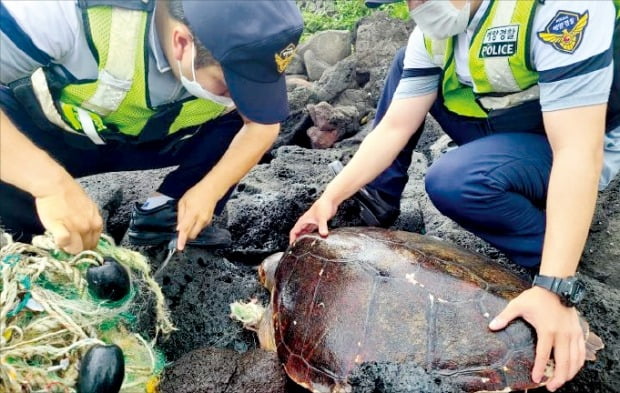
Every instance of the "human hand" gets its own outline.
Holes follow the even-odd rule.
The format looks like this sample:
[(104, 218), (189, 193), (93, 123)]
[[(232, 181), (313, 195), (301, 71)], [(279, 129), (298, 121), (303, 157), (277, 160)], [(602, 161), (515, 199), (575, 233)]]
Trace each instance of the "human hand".
[(532, 372), (532, 380), (538, 384), (542, 379), (552, 350), (555, 364), (553, 376), (546, 384), (547, 390), (553, 392), (575, 376), (584, 364), (586, 352), (584, 333), (581, 327), (578, 314), (574, 307), (567, 307), (561, 304), (559, 297), (555, 294), (543, 288), (533, 287), (523, 292), (509, 303), (506, 307), (489, 325), (490, 330), (500, 330), (506, 327), (508, 323), (516, 318), (521, 317), (535, 328), (537, 335), (536, 355), (535, 362)]
[(338, 205), (323, 197), (321, 197), (299, 218), (289, 234), (289, 244), (291, 244), (299, 237), (304, 234), (313, 232), (318, 229), (319, 234), (324, 237), (328, 235), (328, 230), (327, 221), (335, 215), (337, 211)]
[(74, 179), (68, 177), (57, 184), (34, 196), (37, 213), (45, 229), (51, 233), (58, 247), (71, 254), (76, 254), (87, 249), (94, 249), (97, 245), (103, 226), (103, 221), (97, 206)]
[(181, 251), (183, 250), (188, 240), (194, 240), (202, 230), (211, 223), (217, 200), (213, 200), (213, 193), (209, 191), (205, 185), (198, 183), (187, 191), (178, 202), (177, 230), (178, 234), (177, 249)]

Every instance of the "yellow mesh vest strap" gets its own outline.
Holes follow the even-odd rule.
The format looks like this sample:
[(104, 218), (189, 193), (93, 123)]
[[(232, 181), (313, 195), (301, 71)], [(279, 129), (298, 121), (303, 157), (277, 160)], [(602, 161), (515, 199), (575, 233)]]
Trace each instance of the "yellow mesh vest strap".
[(138, 54), (137, 49), (142, 38), (146, 14), (140, 11), (117, 8), (112, 8), (112, 12), (110, 29), (112, 33), (109, 38), (105, 65), (100, 68), (97, 88), (93, 96), (82, 104), (83, 108), (87, 109), (100, 115), (105, 116), (117, 110), (130, 88), (133, 81), (135, 58)]
[(454, 59), (454, 38), (439, 41), (431, 39), (425, 36), (425, 45), (428, 52), (434, 62), (440, 58), (438, 47), (445, 51), (442, 57), (445, 63), (440, 65), (443, 70), (441, 85), (441, 90), (445, 107), (452, 112), (465, 116), (479, 118), (486, 118), (487, 114), (477, 103), (472, 88), (459, 82), (456, 72), (456, 63)]
[(529, 44), (530, 36), (530, 21), (534, 16), (536, 0), (497, 0), (490, 4), (490, 8), (477, 33), (472, 40), (469, 59), (470, 68), (475, 92), (480, 94), (491, 93), (505, 93), (518, 92), (528, 88), (537, 83), (539, 74), (528, 69)]
[[(96, 48), (99, 62), (99, 79), (95, 81), (71, 85), (64, 88), (60, 98), (64, 105), (63, 111), (67, 113), (66, 105), (73, 105), (87, 108), (92, 118), (102, 117), (101, 124), (105, 124), (107, 129), (112, 125), (124, 134), (135, 136), (139, 134), (154, 111), (149, 108), (146, 101), (145, 50), (146, 23), (148, 14), (144, 12), (113, 8), (108, 6), (89, 7), (86, 12), (92, 45)], [(89, 102), (98, 100), (95, 94), (108, 88), (100, 86), (110, 83), (125, 86), (124, 96), (120, 101), (120, 105), (112, 112), (105, 110), (100, 113), (94, 112), (100, 108), (94, 108)], [(110, 53), (112, 47), (116, 48), (120, 39), (129, 37), (126, 33), (119, 33), (121, 38), (112, 38), (117, 33), (111, 29), (117, 25), (114, 21), (113, 15), (120, 13), (128, 18), (139, 18), (138, 24), (131, 42), (126, 42), (127, 51), (134, 54), (132, 59), (117, 49)], [(106, 64), (117, 64), (122, 62), (130, 64), (132, 67), (110, 66), (115, 69), (124, 69), (125, 75), (133, 74), (128, 86), (126, 80), (110, 80), (111, 75), (106, 71)], [(115, 97), (111, 101), (117, 101), (119, 97)], [(109, 54), (115, 57), (108, 60)], [(95, 120), (96, 124), (100, 122)]]
[(168, 133), (171, 134), (185, 128), (199, 125), (222, 115), (227, 112), (226, 107), (203, 99), (194, 99), (183, 103), (179, 114), (171, 125)]
[(452, 59), (445, 70), (442, 85), (444, 104), (450, 111), (465, 116), (479, 118), (488, 118), (487, 114), (477, 103), (472, 87), (459, 83), (456, 71), (456, 62)]

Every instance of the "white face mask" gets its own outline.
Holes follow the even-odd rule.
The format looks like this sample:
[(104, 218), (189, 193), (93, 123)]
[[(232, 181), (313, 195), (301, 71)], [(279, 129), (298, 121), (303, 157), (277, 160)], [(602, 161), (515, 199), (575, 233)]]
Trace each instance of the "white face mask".
[(192, 42), (192, 56), (191, 65), (193, 79), (192, 81), (188, 80), (183, 74), (181, 68), (181, 62), (177, 60), (181, 82), (185, 89), (192, 95), (196, 97), (201, 98), (212, 101), (225, 106), (230, 107), (234, 106), (233, 100), (229, 97), (216, 95), (205, 89), (196, 81), (195, 69), (194, 64), (195, 60), (194, 45)]
[(414, 22), (419, 26), (423, 33), (434, 39), (445, 39), (459, 34), (465, 31), (468, 25), (470, 13), (470, 4), (469, 0), (461, 10), (457, 9), (449, 0), (429, 0), (410, 11), (410, 15)]

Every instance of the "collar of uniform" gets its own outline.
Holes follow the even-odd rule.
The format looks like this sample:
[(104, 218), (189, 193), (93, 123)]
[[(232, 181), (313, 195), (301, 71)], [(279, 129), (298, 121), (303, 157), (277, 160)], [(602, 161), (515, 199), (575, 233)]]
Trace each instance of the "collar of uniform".
[(155, 27), (155, 17), (157, 5), (157, 1), (155, 7), (155, 8), (152, 14), (150, 26), (149, 39), (149, 44), (157, 65), (158, 71), (162, 73), (169, 71), (171, 68), (165, 56), (162, 48), (160, 42), (157, 31)]

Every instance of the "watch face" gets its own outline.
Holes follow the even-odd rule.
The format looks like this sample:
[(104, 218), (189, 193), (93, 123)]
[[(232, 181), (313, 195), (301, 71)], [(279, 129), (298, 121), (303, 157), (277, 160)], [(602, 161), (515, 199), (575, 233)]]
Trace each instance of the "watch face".
[(585, 287), (581, 281), (577, 279), (570, 284), (572, 284), (569, 292), (567, 296), (569, 302), (574, 305), (582, 301), (585, 295)]

